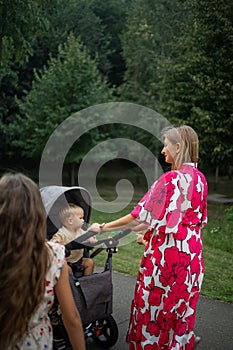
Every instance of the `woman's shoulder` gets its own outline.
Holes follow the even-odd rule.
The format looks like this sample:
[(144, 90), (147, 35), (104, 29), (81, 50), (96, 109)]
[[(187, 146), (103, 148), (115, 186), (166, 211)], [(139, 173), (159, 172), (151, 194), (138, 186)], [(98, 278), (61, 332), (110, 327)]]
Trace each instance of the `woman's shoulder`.
[(149, 193), (156, 191), (159, 188), (163, 188), (168, 185), (173, 183), (177, 177), (179, 177), (178, 171), (172, 170), (164, 173), (153, 183), (149, 191)]
[(171, 171), (167, 171), (161, 175), (160, 179), (161, 181), (165, 181), (167, 182), (172, 180), (173, 179), (178, 177), (179, 176), (179, 172), (176, 170), (169, 170)]

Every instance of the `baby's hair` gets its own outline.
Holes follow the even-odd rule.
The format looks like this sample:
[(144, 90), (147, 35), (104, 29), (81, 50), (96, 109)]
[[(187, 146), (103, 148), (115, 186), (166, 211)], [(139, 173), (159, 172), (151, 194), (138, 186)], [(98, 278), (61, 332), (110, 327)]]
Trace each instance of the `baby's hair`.
[(75, 214), (76, 211), (79, 210), (83, 212), (83, 208), (79, 206), (72, 203), (67, 203), (69, 204), (62, 209), (61, 209), (58, 215), (59, 215), (59, 219), (63, 225), (64, 225), (69, 217)]

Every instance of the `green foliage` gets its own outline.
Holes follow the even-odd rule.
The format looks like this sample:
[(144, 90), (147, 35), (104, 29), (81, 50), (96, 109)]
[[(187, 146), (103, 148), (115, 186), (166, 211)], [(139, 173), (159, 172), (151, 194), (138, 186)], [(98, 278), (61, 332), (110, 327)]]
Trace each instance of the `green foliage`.
[[(9, 2), (1, 0), (0, 9), (2, 16), (0, 42), (3, 51), (4, 65), (2, 58), (0, 76), (1, 87), (0, 102), (0, 134), (1, 138), (0, 155), (17, 155), (21, 150), (18, 146), (26, 142), (21, 138), (25, 137), (24, 124), (21, 131), (21, 121), (18, 126), (16, 114), (24, 115), (23, 109), (19, 111), (18, 104), (31, 90), (35, 70), (39, 76), (44, 66), (48, 66), (48, 61), (52, 58), (56, 58), (58, 54), (58, 47), (65, 44), (71, 31), (75, 37), (79, 37), (81, 42), (84, 46), (102, 74), (109, 81), (112, 86), (121, 82), (124, 66), (121, 54), (121, 46), (119, 35), (123, 29), (125, 21), (125, 11), (130, 0), (106, 0), (105, 2), (93, 0), (88, 1), (82, 0), (72, 0), (30, 1), (14, 0)], [(16, 148), (13, 142), (16, 138), (19, 142)], [(48, 133), (41, 131), (43, 138)], [(15, 119), (14, 125), (8, 126)], [(36, 110), (38, 104), (34, 104)], [(28, 148), (30, 148), (30, 140)]]
[(233, 84), (233, 65), (232, 57), (233, 47), (233, 31), (232, 20), (233, 2), (221, 0), (207, 1), (191, 0), (170, 2), (163, 0), (155, 2), (138, 0), (133, 2), (128, 12), (127, 29), (122, 38), (123, 53), (126, 61), (125, 83), (119, 89), (121, 98), (151, 107), (161, 113), (173, 123), (187, 123), (194, 127), (198, 133), (201, 144), (201, 162), (213, 167), (221, 166), (219, 170), (226, 171), (229, 163), (233, 157), (233, 148), (231, 134), (233, 127), (232, 100)]
[[(121, 47), (119, 37), (119, 33), (123, 31), (125, 20), (125, 10), (128, 0), (124, 2), (123, 7), (120, 0), (108, 0), (104, 1), (90, 0), (65, 0), (57, 0), (54, 2), (45, 2), (42, 11), (49, 24), (49, 30), (39, 33), (33, 45), (34, 51), (34, 56), (32, 60), (35, 68), (41, 68), (41, 63), (45, 64), (49, 53), (56, 57), (58, 46), (65, 43), (69, 34), (72, 32), (75, 37), (79, 37), (81, 41), (88, 50), (92, 58), (99, 56), (98, 67), (100, 71), (110, 79), (113, 85), (120, 79), (116, 76), (121, 75), (122, 68)], [(112, 76), (112, 69), (116, 75)]]
[(0, 23), (0, 60), (1, 66), (8, 65), (11, 60), (18, 62), (25, 62), (32, 53), (32, 40), (34, 33), (47, 24), (40, 12), (40, 7), (44, 0), (10, 0), (12, 1), (0, 0), (0, 14), (1, 18)]
[[(216, 167), (225, 173), (233, 159), (232, 132), (233, 126), (232, 101), (233, 62), (232, 57), (233, 45), (232, 2), (223, 0), (176, 0), (172, 1), (162, 0), (155, 1), (149, 0), (89, 0), (53, 0), (49, 1), (41, 0), (0, 0), (0, 77), (1, 86), (0, 101), (0, 154), (13, 154), (22, 151), (31, 156), (38, 155), (42, 148), (39, 138), (45, 142), (52, 130), (73, 111), (107, 99), (90, 97), (92, 90), (84, 80), (78, 82), (77, 69), (72, 69), (72, 60), (61, 56), (60, 50), (66, 43), (70, 33), (79, 38), (82, 52), (88, 52), (88, 58), (107, 80), (111, 86), (118, 85), (117, 96), (119, 100), (134, 102), (154, 109), (165, 116), (172, 123), (188, 123), (197, 130), (200, 140), (201, 161), (209, 171)], [(130, 138), (134, 137), (147, 146), (154, 141), (149, 141), (148, 135), (127, 131)], [(78, 77), (85, 76), (92, 82), (93, 68), (81, 68)], [(108, 128), (108, 138), (118, 135), (119, 128)], [(70, 61), (63, 68), (60, 61)], [(60, 78), (58, 82), (55, 72), (56, 69)], [(157, 148), (157, 144), (151, 144), (153, 150)], [(37, 75), (32, 87), (35, 70)], [(70, 79), (71, 88), (66, 82)], [(37, 128), (34, 133), (33, 122)], [(19, 112), (18, 103), (22, 106)], [(125, 67), (124, 83), (122, 84)], [(93, 92), (96, 87), (93, 82)], [(63, 94), (62, 89), (68, 92)]]
[(225, 216), (226, 220), (233, 224), (233, 205), (229, 206), (226, 210), (226, 212)]
[(185, 14), (181, 11), (179, 1), (176, 0), (172, 2), (161, 0), (155, 2), (151, 0), (138, 0), (133, 2), (128, 11), (127, 24), (126, 30), (122, 36), (122, 41), (123, 53), (126, 63), (125, 84), (119, 89), (122, 96), (132, 101), (136, 101), (141, 104), (154, 108), (158, 111), (158, 102), (160, 98), (158, 94), (157, 84), (159, 77), (159, 62), (168, 56), (172, 54), (173, 46), (171, 45), (179, 34), (180, 30), (178, 24)]
[(233, 235), (231, 215), (232, 213), (232, 205), (227, 208), (223, 205), (219, 205), (215, 204), (211, 205), (209, 203), (208, 210), (208, 214), (209, 220), (207, 225), (203, 232), (204, 260), (205, 258), (205, 275), (202, 289), (202, 293), (207, 296), (221, 300), (233, 302), (232, 296), (233, 292), (232, 286), (233, 276), (232, 270), (233, 264)]
[[(59, 46), (57, 58), (50, 57), (48, 64), (41, 73), (35, 72), (35, 78), (32, 89), (26, 97), (24, 102), (20, 105), (22, 116), (14, 123), (10, 127), (13, 137), (18, 129), (19, 135), (19, 139), (12, 142), (16, 145), (20, 146), (26, 155), (31, 157), (40, 155), (49, 137), (57, 126), (73, 113), (95, 104), (105, 102), (111, 99), (111, 91), (108, 87), (106, 82), (101, 77), (97, 68), (97, 60), (91, 59), (85, 47), (81, 44), (80, 40), (70, 35), (67, 42), (63, 46)], [(80, 157), (82, 153), (80, 148)]]
[(233, 154), (233, 149), (231, 137), (231, 131), (233, 127), (233, 119), (231, 103), (233, 74), (232, 65), (233, 37), (233, 32), (232, 19), (229, 15), (233, 9), (232, 2), (218, 1), (203, 1), (192, 0), (186, 1), (185, 5), (191, 21), (183, 28), (185, 29), (183, 33), (175, 44), (180, 50), (179, 54), (161, 61), (160, 80), (158, 86), (161, 96), (161, 109), (165, 115), (172, 120), (176, 120), (188, 123), (196, 129), (200, 137), (201, 143), (201, 155), (202, 161), (216, 166), (223, 164), (223, 171), (227, 169), (226, 164), (232, 160)]

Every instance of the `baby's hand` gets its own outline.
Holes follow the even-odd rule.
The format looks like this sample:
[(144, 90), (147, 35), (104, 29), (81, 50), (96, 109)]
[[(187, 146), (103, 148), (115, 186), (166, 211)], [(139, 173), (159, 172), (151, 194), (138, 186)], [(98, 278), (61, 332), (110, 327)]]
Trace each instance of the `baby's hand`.
[(95, 232), (99, 234), (101, 231), (100, 224), (98, 223), (94, 223), (88, 228), (88, 232), (89, 231)]
[(93, 237), (90, 237), (88, 241), (89, 241), (89, 243), (93, 244), (99, 241), (96, 239), (96, 236), (91, 236)]

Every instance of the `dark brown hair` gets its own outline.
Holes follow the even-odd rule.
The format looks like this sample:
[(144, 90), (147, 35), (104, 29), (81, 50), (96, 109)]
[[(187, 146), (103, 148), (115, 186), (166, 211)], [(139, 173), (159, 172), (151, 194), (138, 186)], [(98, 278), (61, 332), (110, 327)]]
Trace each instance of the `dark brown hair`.
[(31, 179), (22, 174), (6, 174), (0, 180), (0, 269), (1, 273), (0, 282), (0, 349), (13, 349), (28, 328), (30, 319), (42, 300), (45, 292), (45, 281), (47, 270), (50, 264), (49, 253), (49, 249), (45, 243), (46, 239), (46, 216), (43, 204), (38, 187)]

